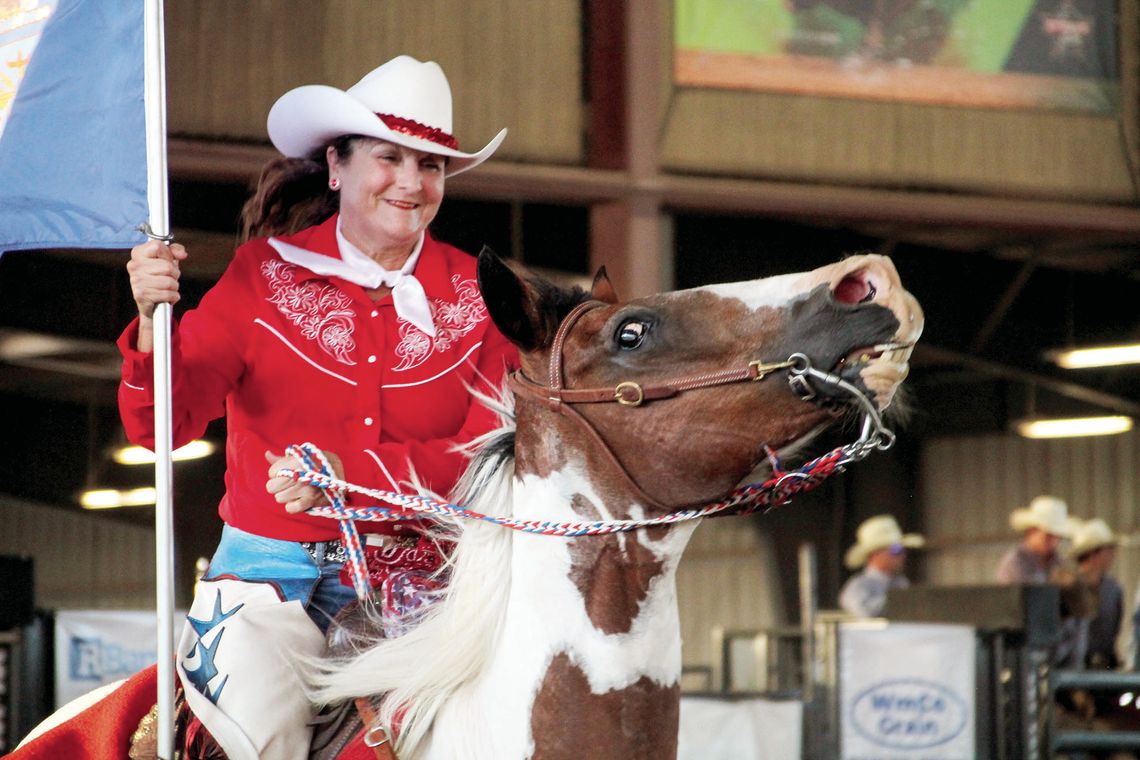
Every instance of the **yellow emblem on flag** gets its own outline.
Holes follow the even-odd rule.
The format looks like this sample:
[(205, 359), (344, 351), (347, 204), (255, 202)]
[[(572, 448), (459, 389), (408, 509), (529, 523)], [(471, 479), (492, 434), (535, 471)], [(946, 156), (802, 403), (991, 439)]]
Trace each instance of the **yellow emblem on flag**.
[(42, 33), (43, 28), (55, 9), (58, 0), (0, 0), (0, 135), (2, 135), (24, 73)]

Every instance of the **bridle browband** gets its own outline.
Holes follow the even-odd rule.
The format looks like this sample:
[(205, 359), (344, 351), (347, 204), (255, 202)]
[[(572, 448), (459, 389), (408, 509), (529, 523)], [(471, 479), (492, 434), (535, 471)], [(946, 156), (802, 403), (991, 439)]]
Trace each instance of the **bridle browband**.
[(669, 380), (657, 385), (644, 386), (638, 382), (626, 381), (609, 388), (566, 389), (563, 371), (563, 345), (571, 329), (584, 314), (605, 305), (598, 301), (587, 301), (577, 305), (563, 320), (555, 334), (552, 344), (547, 387), (526, 377), (521, 370), (511, 373), (509, 379), (512, 389), (517, 393), (538, 401), (549, 408), (558, 411), (565, 409), (565, 404), (615, 402), (625, 406), (636, 407), (647, 401), (671, 398), (684, 391), (748, 381), (762, 380), (770, 373), (793, 366), (793, 362), (789, 361), (767, 364), (753, 360), (743, 367), (715, 372), (703, 373)]
[(575, 306), (561, 322), (552, 341), (547, 386), (528, 378), (520, 369), (511, 373), (507, 379), (513, 391), (575, 421), (586, 433), (616, 470), (638, 499), (648, 506), (669, 511), (689, 505), (668, 505), (649, 495), (628, 470), (599, 431), (574, 405), (586, 403), (615, 403), (628, 407), (639, 407), (645, 402), (672, 398), (683, 392), (745, 382), (757, 382), (780, 370), (790, 370), (788, 381), (793, 390), (801, 399), (810, 400), (816, 397), (815, 390), (808, 381), (809, 375), (854, 393), (873, 414), (879, 430), (885, 430), (893, 443), (893, 435), (879, 423), (878, 411), (855, 386), (830, 373), (823, 373), (813, 368), (805, 355), (797, 353), (783, 361), (770, 363), (753, 360), (742, 366), (719, 371), (695, 374), (644, 385), (633, 381), (625, 381), (611, 387), (566, 389), (563, 368), (564, 344), (573, 327), (587, 313), (605, 305), (601, 301), (589, 300)]

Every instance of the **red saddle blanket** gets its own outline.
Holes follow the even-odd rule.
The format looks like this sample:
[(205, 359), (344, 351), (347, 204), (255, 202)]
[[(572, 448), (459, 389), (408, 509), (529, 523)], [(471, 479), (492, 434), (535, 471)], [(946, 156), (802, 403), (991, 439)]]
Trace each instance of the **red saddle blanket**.
[[(53, 728), (10, 754), (4, 756), (5, 760), (126, 760), (130, 747), (130, 739), (142, 719), (157, 701), (157, 667), (152, 666), (134, 675), (106, 697), (62, 724)], [(375, 760), (376, 756), (371, 748), (364, 745), (362, 731), (338, 754), (338, 760)]]
[(157, 688), (157, 668), (153, 666), (134, 675), (106, 697), (62, 724), (57, 726), (6, 756), (6, 760), (60, 760), (64, 758), (79, 760), (124, 760), (128, 755), (131, 737), (141, 720), (156, 702)]

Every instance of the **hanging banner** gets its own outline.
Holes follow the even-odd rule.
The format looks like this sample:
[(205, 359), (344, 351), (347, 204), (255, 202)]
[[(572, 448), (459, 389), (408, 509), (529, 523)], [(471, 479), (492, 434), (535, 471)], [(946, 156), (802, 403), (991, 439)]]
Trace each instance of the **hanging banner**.
[(1120, 99), (1117, 20), (1119, 0), (941, 0), (925, 2), (910, 0), (756, 0), (728, 3), (703, 0), (674, 0), (675, 78), (677, 85), (972, 106), (1079, 110), (1108, 113), (1116, 110)]
[(55, 613), (54, 634), (55, 691), (57, 708), (97, 687), (126, 678), (156, 662), (156, 618), (153, 611), (117, 610), (66, 610)]
[(881, 622), (843, 623), (839, 630), (839, 685), (840, 759), (850, 760), (972, 760), (976, 756), (975, 735), (975, 630), (969, 626), (936, 624), (885, 624)]
[(148, 220), (146, 139), (144, 101), (144, 4), (135, 0), (0, 0), (0, 250), (67, 248), (129, 248), (145, 239), (135, 228)]

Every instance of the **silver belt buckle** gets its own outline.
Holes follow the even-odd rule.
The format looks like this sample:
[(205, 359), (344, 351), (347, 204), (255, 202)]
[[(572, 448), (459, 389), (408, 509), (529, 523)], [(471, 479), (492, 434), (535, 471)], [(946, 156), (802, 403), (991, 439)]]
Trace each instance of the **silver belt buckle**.
[[(322, 542), (300, 542), (301, 547), (310, 555), (314, 562), (321, 560), (325, 562), (336, 562), (343, 563), (347, 561), (347, 550), (341, 539), (333, 539)], [(324, 543), (324, 550), (322, 554), (318, 556), (318, 545)]]

